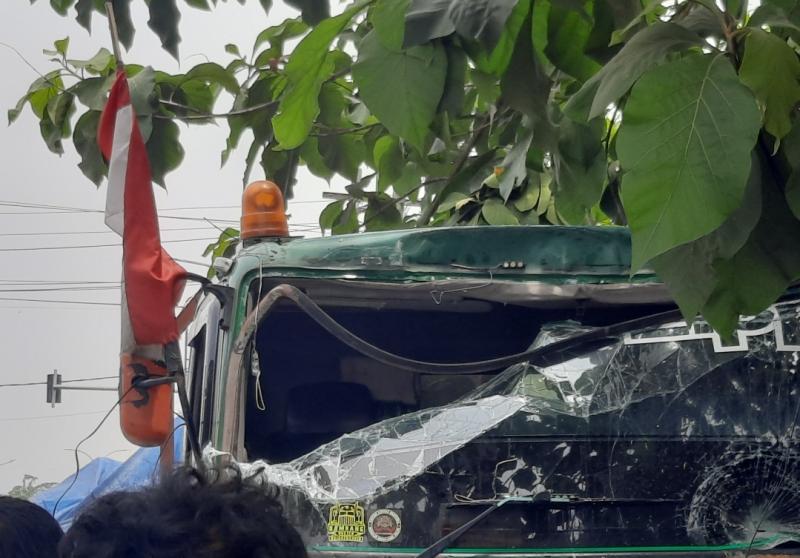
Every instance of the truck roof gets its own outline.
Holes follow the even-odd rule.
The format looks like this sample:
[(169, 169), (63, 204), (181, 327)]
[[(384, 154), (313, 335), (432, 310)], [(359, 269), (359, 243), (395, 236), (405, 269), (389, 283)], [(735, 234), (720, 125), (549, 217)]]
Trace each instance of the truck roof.
[(565, 283), (655, 283), (660, 282), (651, 270), (642, 270), (632, 276), (630, 272), (631, 245), (629, 231), (624, 227), (516, 226), (481, 226), (419, 229), (365, 233), (320, 238), (260, 241), (245, 247), (236, 255), (233, 273), (240, 278), (253, 270), (263, 269), (273, 276), (384, 281), (424, 281), (492, 276), (503, 281)]

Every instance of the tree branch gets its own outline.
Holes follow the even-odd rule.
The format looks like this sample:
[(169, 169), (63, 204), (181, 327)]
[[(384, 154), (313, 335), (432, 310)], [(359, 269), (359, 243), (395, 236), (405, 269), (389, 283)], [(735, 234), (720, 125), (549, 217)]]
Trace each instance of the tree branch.
[[(466, 141), (452, 172), (447, 178), (448, 182), (452, 180), (459, 171), (461, 170), (468, 159), (471, 152), (485, 130), (491, 126), (491, 120), (486, 116), (482, 124), (474, 128), (471, 137)], [(440, 196), (436, 196), (424, 210), (417, 221), (417, 227), (422, 227), (428, 224), (442, 200)]]
[(159, 99), (159, 103), (176, 108), (198, 113), (194, 115), (177, 115), (173, 116), (163, 115), (154, 115), (155, 118), (181, 120), (206, 120), (212, 118), (227, 118), (233, 116), (248, 114), (276, 106), (279, 104), (279, 100), (274, 100), (249, 107), (224, 113), (211, 113), (205, 114), (192, 107), (163, 99)]
[(326, 129), (323, 131), (310, 133), (309, 136), (316, 137), (322, 137), (342, 135), (359, 132), (371, 129), (382, 125), (381, 123), (377, 122), (352, 128), (334, 129)]
[(392, 199), (391, 202), (385, 204), (380, 208), (368, 219), (365, 218), (363, 225), (364, 226), (373, 221), (373, 220), (387, 209), (408, 198), (414, 193), (426, 186), (449, 179), (445, 178), (436, 178), (421, 182), (418, 186), (417, 186), (408, 191), (406, 194), (396, 199)]

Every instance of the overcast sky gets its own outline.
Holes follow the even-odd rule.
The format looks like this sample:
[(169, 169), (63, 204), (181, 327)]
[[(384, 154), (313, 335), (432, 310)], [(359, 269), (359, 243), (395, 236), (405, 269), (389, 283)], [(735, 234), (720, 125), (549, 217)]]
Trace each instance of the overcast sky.
[[(63, 402), (52, 409), (45, 401), (45, 386), (5, 387), (1, 384), (44, 381), (47, 373), (57, 368), (65, 380), (116, 375), (118, 368), (119, 336), (119, 288), (87, 283), (119, 279), (121, 250), (118, 246), (49, 249), (55, 247), (117, 244), (119, 239), (105, 228), (101, 212), (60, 212), (0, 205), (0, 367), (0, 493), (5, 493), (29, 473), (44, 481), (60, 481), (75, 470), (71, 448), (94, 428), (117, 399), (113, 392), (63, 392)], [(78, 159), (71, 142), (65, 142), (66, 153), (60, 158), (49, 152), (39, 136), (37, 119), (27, 109), (14, 125), (5, 127), (5, 114), (38, 75), (12, 50), (0, 45), (0, 106), (3, 115), (0, 127), (0, 204), (17, 202), (66, 206), (99, 210), (104, 207), (105, 185), (98, 189), (77, 169)], [(201, 218), (216, 219), (221, 227), (238, 220), (244, 153), (237, 153), (222, 170), (218, 158), (227, 134), (227, 125), (221, 121), (219, 126), (180, 127), (186, 157), (179, 170), (167, 176), (168, 192), (156, 188), (163, 238), (173, 257), (199, 261), (204, 246), (219, 233)], [(208, 59), (225, 62), (224, 44), (233, 42), (249, 47), (259, 31), (297, 13), (276, 2), (268, 20), (257, 1), (252, 0), (245, 6), (229, 0), (210, 13), (187, 8), (183, 2), (181, 65), (164, 52), (146, 25), (145, 2), (131, 2), (137, 32), (132, 50), (124, 54), (125, 60), (176, 73)], [(29, 0), (0, 0), (0, 41), (17, 49), (40, 73), (52, 69), (41, 49), (52, 48), (52, 41), (69, 35), (71, 58), (90, 58), (102, 45), (110, 49), (105, 19), (95, 17), (91, 36), (70, 17), (60, 17), (42, 0), (31, 6)], [(295, 232), (306, 229), (299, 224), (315, 223), (327, 184), (300, 170), (295, 202), (289, 203)], [(105, 455), (124, 460), (134, 448), (119, 434), (118, 414), (114, 414), (93, 438), (83, 445), (82, 461)], [(41, 281), (77, 282), (70, 286), (94, 290), (22, 291), (54, 287)], [(115, 385), (113, 379), (86, 385)], [(227, 110), (230, 102), (222, 100), (217, 110)], [(193, 217), (199, 220), (169, 219), (165, 216)], [(208, 209), (173, 209), (201, 206)]]

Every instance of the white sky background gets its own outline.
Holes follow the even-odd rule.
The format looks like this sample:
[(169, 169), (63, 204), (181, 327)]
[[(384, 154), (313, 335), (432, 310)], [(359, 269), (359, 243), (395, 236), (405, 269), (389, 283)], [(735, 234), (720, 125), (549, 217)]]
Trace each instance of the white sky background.
[[(45, 381), (45, 374), (57, 368), (65, 379), (115, 375), (118, 369), (119, 307), (111, 306), (0, 300), (0, 384)], [(20, 483), (24, 474), (36, 475), (41, 481), (60, 481), (75, 470), (72, 448), (95, 427), (117, 398), (114, 392), (63, 392), (63, 402), (52, 409), (45, 401), (45, 386), (0, 388), (0, 494)], [(102, 213), (41, 213), (37, 210), (0, 206), (0, 291), (32, 287), (36, 285), (7, 284), (11, 281), (117, 281), (120, 275), (120, 247), (21, 251), (7, 249), (116, 243), (120, 240), (104, 226)], [(64, 141), (65, 153), (61, 158), (49, 152), (39, 135), (38, 123), (28, 107), (12, 126), (6, 127), (5, 111), (13, 106), (37, 75), (12, 51), (0, 45), (0, 110), (0, 202), (25, 202), (98, 209), (105, 207), (105, 184), (98, 189), (77, 169), (78, 158), (70, 141)], [(223, 52), (225, 43), (241, 44), (246, 52), (259, 31), (297, 13), (276, 1), (268, 20), (258, 2), (251, 0), (244, 6), (229, 0), (210, 13), (188, 8), (181, 2), (181, 66), (161, 49), (155, 36), (148, 28), (144, 1), (132, 2), (132, 13), (137, 32), (132, 50), (124, 54), (124, 60), (176, 73), (208, 59), (223, 63), (231, 58)], [(168, 193), (155, 187), (160, 216), (171, 215), (238, 220), (244, 152), (249, 146), (248, 136), (223, 170), (218, 166), (228, 127), (221, 120), (218, 126), (181, 126), (181, 138), (187, 154), (180, 168), (167, 176)], [(54, 40), (70, 36), (70, 58), (90, 58), (101, 46), (111, 48), (105, 19), (95, 16), (91, 36), (69, 16), (61, 18), (42, 0), (31, 6), (28, 0), (0, 0), (0, 42), (14, 46), (39, 71), (54, 69), (42, 53)], [(326, 183), (300, 169), (291, 210), (293, 223), (316, 223)], [(82, 449), (92, 457), (126, 458), (135, 448), (121, 437), (116, 412)], [(118, 303), (119, 289), (106, 291), (0, 292), (0, 297)], [(163, 240), (215, 238), (219, 233), (209, 225), (204, 230), (172, 231), (168, 229), (205, 226), (204, 222), (161, 219)], [(174, 257), (198, 261), (208, 240), (164, 244)], [(234, 206), (230, 208), (169, 211), (169, 207)], [(102, 231), (96, 234), (34, 235), (43, 232), (66, 232)], [(217, 111), (229, 110), (230, 100), (220, 100)], [(296, 234), (319, 234), (295, 225)], [(263, 178), (257, 165), (251, 179)], [(86, 385), (115, 385), (114, 380)], [(82, 465), (89, 460), (85, 453), (81, 455)]]

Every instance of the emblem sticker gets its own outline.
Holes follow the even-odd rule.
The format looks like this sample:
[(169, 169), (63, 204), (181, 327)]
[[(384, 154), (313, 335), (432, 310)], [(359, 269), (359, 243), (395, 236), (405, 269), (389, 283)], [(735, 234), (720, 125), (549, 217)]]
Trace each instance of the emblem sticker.
[(393, 510), (385, 509), (380, 509), (371, 514), (369, 518), (368, 525), (369, 533), (374, 540), (381, 542), (390, 542), (396, 539), (400, 534), (402, 527), (400, 517)]
[(357, 503), (352, 503), (348, 504), (339, 504), (332, 506), (329, 512), (329, 519), (327, 525), (328, 539), (332, 542), (363, 542), (364, 536), (366, 529), (364, 513), (364, 508)]

